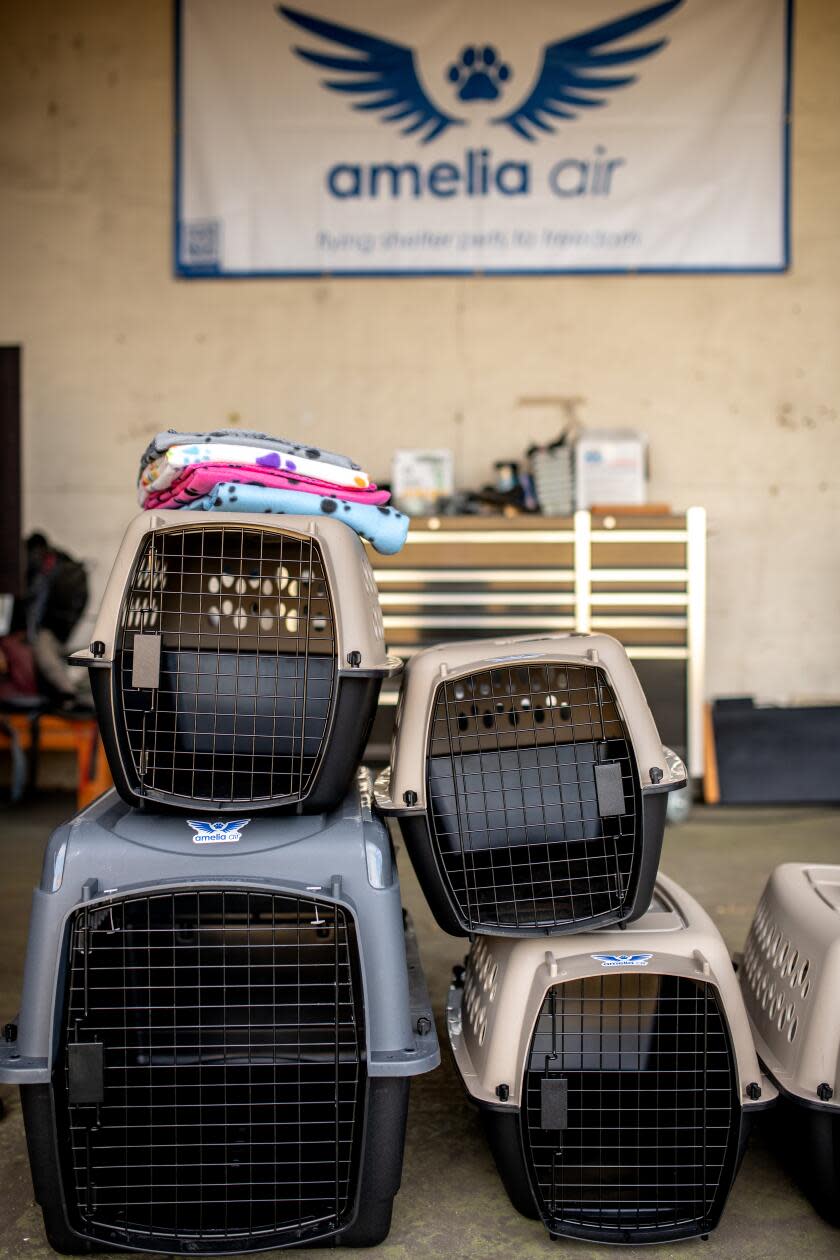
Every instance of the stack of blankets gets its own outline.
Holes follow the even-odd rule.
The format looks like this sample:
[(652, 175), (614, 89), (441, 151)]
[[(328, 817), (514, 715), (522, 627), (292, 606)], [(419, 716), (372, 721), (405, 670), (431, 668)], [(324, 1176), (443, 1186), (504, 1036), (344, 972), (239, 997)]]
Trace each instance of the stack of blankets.
[(255, 513), (329, 515), (341, 520), (384, 555), (398, 553), (406, 539), (409, 518), (388, 505), (390, 494), (371, 483), (367, 473), (345, 456), (254, 431), (222, 429), (204, 433), (188, 433), (171, 430), (158, 434), (143, 453), (138, 480), (138, 499), (146, 510), (177, 509)]

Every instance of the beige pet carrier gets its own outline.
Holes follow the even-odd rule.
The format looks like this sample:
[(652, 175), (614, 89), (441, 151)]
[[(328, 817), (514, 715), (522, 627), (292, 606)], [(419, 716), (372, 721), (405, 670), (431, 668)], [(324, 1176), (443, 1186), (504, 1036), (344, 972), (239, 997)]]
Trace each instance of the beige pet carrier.
[(450, 991), (447, 1009), (448, 1033), (457, 1067), (469, 1097), (479, 1106), (497, 1166), (514, 1205), (525, 1215), (542, 1218), (552, 1235), (622, 1243), (668, 1241), (706, 1234), (717, 1225), (742, 1155), (751, 1114), (774, 1100), (777, 1092), (761, 1074), (734, 968), (719, 932), (699, 904), (674, 882), (660, 875), (648, 913), (630, 927), (541, 940), (477, 937)]
[(314, 813), (334, 807), (344, 797), (363, 752), (383, 677), (401, 668), (386, 652), (376, 586), (361, 540), (345, 525), (329, 518), (170, 511), (143, 513), (130, 524), (110, 577), (89, 649), (75, 655), (75, 663), (88, 666), (107, 754), (118, 790), (129, 804), (227, 810), (299, 807)]
[(840, 865), (789, 863), (778, 866), (768, 880), (751, 927), (740, 968), (741, 985), (759, 1057), (783, 1098), (773, 1121), (780, 1147), (820, 1212), (840, 1225)]
[(397, 816), (418, 876), (439, 924), (451, 933), (517, 934), (575, 931), (636, 918), (649, 904), (660, 855), (668, 793), (687, 781), (683, 762), (663, 746), (634, 669), (620, 643), (605, 635), (550, 635), (446, 644), (417, 653), (406, 667), (393, 742), (391, 766), (377, 781), (377, 800), (383, 812)]

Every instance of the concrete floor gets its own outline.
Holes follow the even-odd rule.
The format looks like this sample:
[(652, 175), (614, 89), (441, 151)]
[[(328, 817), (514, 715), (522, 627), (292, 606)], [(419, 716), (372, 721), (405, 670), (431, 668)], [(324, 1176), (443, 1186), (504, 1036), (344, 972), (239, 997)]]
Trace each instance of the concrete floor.
[[(508, 1202), (482, 1138), (475, 1115), (465, 1103), (445, 1046), (442, 1067), (413, 1085), (402, 1191), (396, 1201), (392, 1233), (377, 1253), (387, 1260), (451, 1257), (455, 1260), (530, 1260), (537, 1257), (631, 1257), (642, 1249), (602, 1247), (570, 1242), (552, 1243), (540, 1224), (520, 1218)], [(663, 868), (698, 897), (718, 923), (731, 949), (741, 948), (767, 873), (782, 860), (840, 861), (840, 811), (697, 809), (689, 823), (667, 832)], [(663, 1245), (654, 1253), (662, 1259), (693, 1254), (706, 1260), (793, 1260), (836, 1260), (840, 1253), (840, 1233), (821, 1220), (765, 1146), (760, 1133), (754, 1137), (718, 1230), (708, 1242)], [(37, 880), (43, 843), (51, 827), (72, 810), (70, 797), (44, 796), (27, 808), (5, 809), (0, 820), (0, 1019), (17, 1011), (31, 888)], [(31, 1188), (17, 1091), (1, 1087), (7, 1115), (0, 1123), (0, 1259), (51, 1256)], [(464, 951), (461, 943), (439, 932), (425, 906), (405, 856), (400, 861), (405, 901), (415, 917), (430, 991), (440, 1015), (452, 965)], [(307, 1252), (314, 1257), (330, 1254), (320, 1250)]]

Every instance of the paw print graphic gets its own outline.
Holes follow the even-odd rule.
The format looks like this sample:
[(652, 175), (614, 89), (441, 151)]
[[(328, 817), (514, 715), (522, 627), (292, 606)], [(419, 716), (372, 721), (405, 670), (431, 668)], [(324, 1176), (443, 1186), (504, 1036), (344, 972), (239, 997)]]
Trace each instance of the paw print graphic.
[(500, 60), (497, 50), (491, 44), (482, 47), (468, 46), (463, 49), (458, 59), (450, 65), (447, 74), (448, 81), (456, 86), (458, 99), (464, 102), (496, 100), (501, 94), (501, 86), (511, 78), (512, 71), (508, 64)]

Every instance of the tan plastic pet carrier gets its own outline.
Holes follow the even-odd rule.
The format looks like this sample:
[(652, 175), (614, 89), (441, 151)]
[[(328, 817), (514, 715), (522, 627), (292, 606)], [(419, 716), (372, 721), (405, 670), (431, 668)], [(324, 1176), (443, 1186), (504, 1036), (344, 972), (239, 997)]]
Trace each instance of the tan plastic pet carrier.
[(498, 1168), (514, 1206), (526, 1216), (542, 1218), (551, 1234), (616, 1243), (671, 1241), (709, 1233), (718, 1223), (744, 1150), (751, 1115), (777, 1097), (771, 1082), (762, 1078), (735, 972), (719, 932), (698, 903), (670, 879), (660, 875), (650, 909), (634, 926), (545, 940), (477, 937), (451, 988), (447, 1006), (447, 1028), (456, 1065), (469, 1097), (478, 1105)]
[(768, 880), (751, 926), (740, 968), (740, 981), (759, 1057), (781, 1094), (781, 1105), (773, 1117), (778, 1146), (821, 1214), (840, 1225), (840, 866), (791, 863), (778, 866)]
[(686, 769), (675, 754), (663, 747), (640, 684), (623, 646), (607, 635), (550, 635), (446, 644), (417, 653), (406, 667), (393, 740), (391, 766), (377, 781), (377, 801), (383, 812), (397, 817), (423, 889), (440, 926), (453, 934), (570, 932), (634, 919), (649, 906), (661, 849), (668, 792), (686, 784)]
[(400, 663), (386, 654), (376, 585), (360, 538), (342, 523), (325, 518), (217, 513), (209, 516), (174, 511), (142, 514), (130, 524), (111, 574), (89, 648), (74, 655), (74, 663), (88, 666), (103, 738), (116, 786), (128, 804), (226, 810), (297, 807), (316, 813), (333, 807), (344, 797), (363, 752), (383, 677), (400, 669)]

